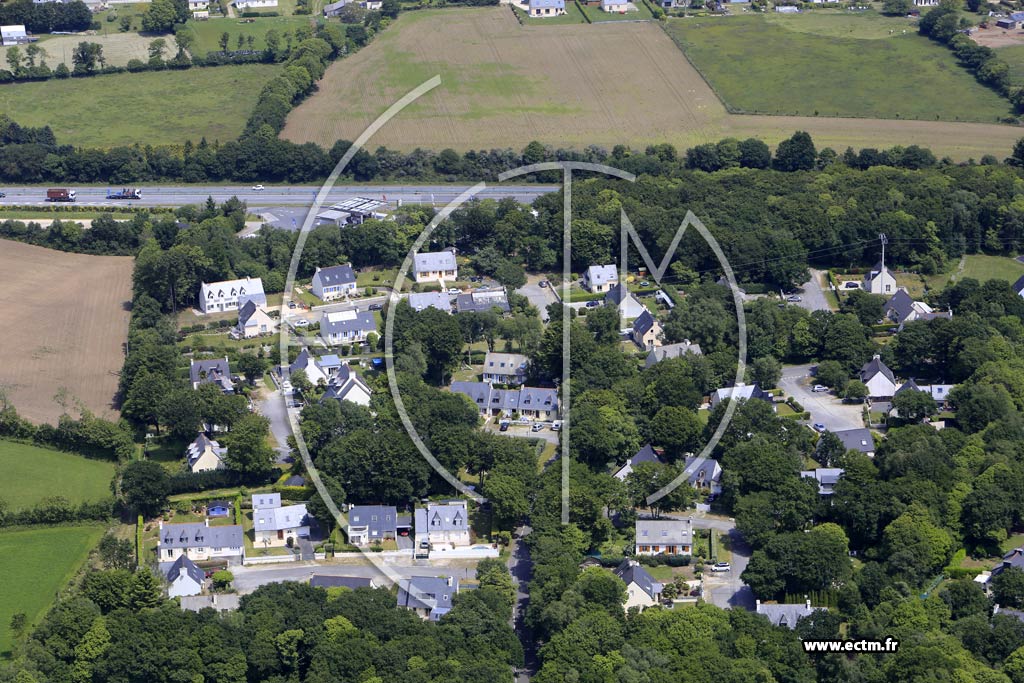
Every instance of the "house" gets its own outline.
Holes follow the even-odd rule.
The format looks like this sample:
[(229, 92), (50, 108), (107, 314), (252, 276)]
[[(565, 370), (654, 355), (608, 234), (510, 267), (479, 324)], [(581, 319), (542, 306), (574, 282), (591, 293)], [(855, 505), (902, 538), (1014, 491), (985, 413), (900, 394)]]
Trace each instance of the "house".
[(770, 402), (773, 401), (771, 395), (761, 389), (756, 383), (752, 384), (747, 384), (741, 382), (732, 387), (726, 387), (718, 389), (710, 396), (710, 404), (711, 408), (715, 407), (721, 402), (725, 400), (747, 400), (758, 399)]
[(702, 351), (699, 344), (691, 343), (689, 339), (684, 339), (683, 342), (656, 347), (651, 349), (645, 361), (645, 368), (649, 368), (657, 363), (670, 358), (678, 358), (683, 357), (689, 354), (697, 356), (702, 355)]
[(234, 394), (234, 384), (231, 378), (228, 358), (226, 356), (222, 359), (202, 360), (192, 360), (190, 364), (190, 379), (193, 389), (197, 389), (200, 385), (209, 383), (214, 384), (225, 394)]
[(322, 588), (347, 588), (351, 590), (355, 590), (359, 588), (377, 588), (373, 578), (363, 577), (335, 576), (314, 574), (310, 579), (310, 586)]
[(882, 362), (879, 355), (875, 354), (872, 359), (862, 367), (858, 374), (859, 378), (868, 388), (868, 394), (870, 398), (890, 398), (894, 396), (896, 391), (899, 386), (892, 371)]
[(239, 310), (247, 301), (251, 300), (260, 306), (267, 306), (267, 301), (261, 278), (248, 278), (208, 283), (202, 282), (199, 297), (199, 308), (202, 313), (215, 313)]
[(635, 555), (656, 555), (660, 554), (675, 555), (690, 555), (692, 550), (692, 520), (660, 519), (654, 520), (648, 519), (636, 520), (635, 527)]
[(663, 334), (663, 330), (659, 321), (645, 308), (643, 312), (633, 323), (631, 334), (633, 341), (641, 348), (652, 352), (656, 346), (661, 346), (661, 339)]
[(1009, 568), (1014, 568), (1024, 570), (1024, 547), (1017, 547), (1004, 554), (1000, 563), (993, 568), (991, 574), (993, 578)]
[(628, 9), (628, 2), (625, 0), (601, 0), (601, 9), (606, 12), (625, 13)]
[(250, 299), (239, 310), (238, 322), (231, 332), (231, 336), (236, 339), (248, 339), (273, 333), (276, 326), (275, 320), (262, 308)]
[(188, 0), (188, 8), (190, 12), (205, 10), (208, 8), (208, 0)]
[(1024, 274), (1012, 285), (1013, 290), (1018, 294), (1018, 296), (1024, 297)]
[(930, 320), (939, 318), (952, 319), (952, 311), (944, 311), (936, 312), (927, 303), (920, 301), (914, 301), (905, 290), (900, 289), (887, 301), (883, 310), (885, 317), (898, 325), (901, 332), (906, 323), (918, 320)]
[(158, 560), (162, 566), (173, 562), (183, 555), (196, 562), (217, 558), (227, 560), (229, 564), (240, 563), (244, 557), (243, 529), (240, 525), (222, 526), (210, 526), (206, 519), (203, 523), (167, 524), (159, 521), (158, 548)]
[(211, 608), (223, 614), (229, 612), (239, 609), (241, 596), (237, 594), (213, 594), (209, 595), (186, 596), (179, 599), (181, 608), (184, 611), (200, 612), (202, 609)]
[(627, 459), (626, 463), (615, 472), (613, 476), (621, 481), (625, 481), (626, 479), (636, 466), (642, 463), (652, 462), (654, 463), (663, 464), (663, 462), (658, 454), (650, 444), (646, 444), (635, 454)]
[(347, 537), (350, 544), (357, 546), (364, 546), (390, 539), (395, 539), (397, 535), (397, 512), (395, 506), (373, 505), (358, 505), (351, 508), (348, 513)]
[(444, 292), (423, 292), (419, 293), (409, 293), (408, 302), (411, 308), (416, 311), (421, 311), (431, 307), (435, 308), (445, 313), (451, 314), (451, 301), (449, 295)]
[(529, 361), (526, 355), (521, 354), (488, 352), (485, 356), (482, 378), (484, 382), (491, 383), (514, 385), (520, 385), (526, 382)]
[(639, 563), (631, 559), (624, 559), (621, 564), (612, 572), (626, 584), (627, 590), (627, 597), (624, 607), (627, 611), (632, 607), (643, 609), (658, 603), (663, 587), (661, 583), (657, 582)]
[[(323, 223), (332, 223), (341, 227), (360, 224), (370, 219), (383, 220), (389, 217), (388, 212), (379, 210), (386, 206), (386, 202), (362, 197), (354, 197), (335, 204), (316, 216), (317, 221)], [(342, 1), (326, 5), (324, 9), (325, 16), (338, 16), (346, 3)]]
[(537, 420), (550, 421), (558, 418), (560, 408), (556, 389), (547, 388), (523, 387), (516, 389), (496, 389), (490, 383), (478, 382), (456, 381), (450, 387), (451, 392), (466, 395), (479, 411), (482, 417), (510, 416), (514, 413), (519, 413), (521, 417)]
[(565, 0), (529, 0), (528, 6), (529, 10), (529, 16), (533, 17), (556, 16), (565, 14)]
[(6, 25), (0, 27), (0, 39), (2, 39), (2, 45), (6, 47), (32, 42), (33, 39), (28, 36), (25, 25)]
[(504, 288), (492, 288), (490, 289), (479, 289), (471, 292), (459, 294), (456, 298), (455, 304), (457, 313), (480, 312), (485, 312), (496, 310), (502, 314), (509, 313), (510, 309), (507, 295)]
[(791, 629), (795, 629), (799, 619), (809, 616), (817, 611), (823, 611), (827, 608), (811, 607), (810, 599), (800, 604), (762, 604), (760, 600), (756, 600), (756, 613), (766, 617), (774, 626), (781, 626)]
[(200, 433), (196, 439), (186, 449), (186, 463), (189, 469), (193, 473), (216, 470), (225, 468), (223, 457), (227, 450), (219, 445), (217, 441), (211, 439), (204, 433)]
[(427, 508), (418, 508), (415, 512), (415, 539), (417, 547), (424, 541), (431, 546), (444, 545), (449, 545), (453, 547), (470, 545), (469, 521), (466, 501), (450, 501), (446, 503), (429, 503)]
[(331, 376), (328, 382), (326, 391), (321, 399), (321, 403), (327, 400), (350, 401), (362, 406), (369, 406), (372, 392), (368, 385), (356, 372), (347, 365), (342, 365), (336, 373)]
[(862, 286), (863, 290), (871, 294), (892, 295), (897, 291), (897, 285), (895, 276), (891, 270), (885, 267), (880, 260), (865, 276)]
[(708, 491), (712, 494), (717, 495), (721, 493), (721, 479), (722, 469), (717, 460), (706, 457), (688, 456), (684, 463), (684, 471), (687, 475), (687, 482), (696, 489)]
[(205, 579), (205, 573), (191, 560), (185, 555), (181, 555), (174, 561), (164, 575), (169, 583), (168, 592), (168, 597), (172, 598), (176, 597), (197, 595), (201, 593)]
[(415, 254), (413, 267), (414, 281), (418, 283), (437, 282), (442, 283), (446, 280), (457, 280), (457, 266), (454, 251), (441, 251), (439, 252), (423, 252)]
[(312, 278), (310, 290), (314, 296), (324, 301), (350, 296), (357, 291), (356, 276), (350, 264), (322, 268), (317, 268)]
[(950, 392), (957, 386), (953, 384), (943, 384), (919, 385), (911, 378), (906, 382), (894, 393), (894, 397), (906, 391), (916, 390), (930, 395), (936, 403), (938, 408), (942, 408), (947, 405)]
[(277, 506), (268, 503), (262, 496), (253, 496), (253, 517), (254, 547), (260, 548), (288, 546), (293, 546), (298, 538), (309, 538), (309, 515), (305, 504), (300, 504), (285, 506), (280, 506), (280, 494), (276, 495)]
[(583, 286), (592, 293), (603, 293), (608, 292), (611, 287), (618, 284), (619, 276), (618, 272), (614, 264), (607, 265), (591, 265), (586, 271), (583, 276)]
[(288, 366), (289, 376), (293, 375), (300, 371), (304, 372), (307, 378), (313, 385), (317, 385), (322, 382), (326, 384), (329, 379), (328, 371), (321, 365), (320, 360), (313, 356), (307, 348), (303, 348), (295, 360)]
[(231, 503), (224, 500), (210, 501), (207, 506), (207, 517), (214, 518), (221, 518), (230, 516)]
[(616, 284), (609, 289), (605, 297), (604, 301), (606, 305), (614, 305), (618, 306), (621, 318), (628, 320), (632, 320), (642, 315), (647, 309), (622, 285)]
[(854, 450), (870, 457), (874, 457), (875, 451), (875, 446), (874, 439), (869, 429), (865, 428), (854, 428), (856, 429), (841, 430), (833, 432), (840, 440), (847, 451)]
[(818, 491), (820, 496), (831, 496), (834, 492), (834, 487), (839, 480), (844, 474), (844, 469), (840, 468), (819, 468), (812, 470), (801, 471), (800, 476), (804, 478), (812, 478), (816, 480), (818, 484)]
[(285, 480), (282, 484), (283, 486), (294, 487), (305, 487), (307, 482), (304, 476), (298, 475), (292, 475)]
[(238, 11), (244, 11), (268, 8), (275, 8), (279, 5), (277, 0), (234, 0), (234, 5)]
[(427, 577), (417, 576), (399, 580), (397, 602), (398, 606), (413, 611), (422, 618), (431, 621), (437, 621), (451, 610), (453, 596), (458, 593), (459, 588), (458, 579), (450, 576), (444, 577)]
[(348, 0), (339, 0), (336, 2), (326, 4), (323, 9), (323, 13), (325, 17), (335, 17), (340, 15), (342, 10), (348, 2)]
[(281, 506), (281, 497), (280, 493), (269, 493), (265, 494), (254, 494), (251, 499), (251, 504), (254, 511), (268, 509), (277, 508)]
[(324, 315), (321, 321), (320, 336), (330, 345), (350, 344), (365, 342), (369, 334), (377, 332), (377, 323), (371, 311), (365, 311), (361, 312), (349, 310), (347, 311), (331, 312)]

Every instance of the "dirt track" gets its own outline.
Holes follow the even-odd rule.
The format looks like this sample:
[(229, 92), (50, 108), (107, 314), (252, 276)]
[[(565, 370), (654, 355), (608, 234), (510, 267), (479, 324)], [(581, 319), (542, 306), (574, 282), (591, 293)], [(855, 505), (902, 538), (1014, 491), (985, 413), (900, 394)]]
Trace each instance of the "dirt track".
[(67, 389), (70, 411), (76, 398), (98, 416), (116, 417), (117, 413), (112, 404), (123, 359), (122, 347), (127, 335), (131, 289), (132, 259), (128, 257), (91, 256), (65, 253), (0, 239), (0, 328), (4, 337), (0, 347), (0, 384), (21, 415), (34, 422), (55, 422), (63, 411), (53, 398), (63, 388)]
[(656, 24), (611, 22), (591, 25), (520, 26), (507, 8), (410, 13), (359, 53), (330, 66), (318, 92), (290, 114), (282, 136), (297, 142), (311, 141), (330, 146), (337, 139), (354, 140), (374, 119), (401, 96), (437, 73), (443, 84), (390, 121), (373, 138), (367, 147), (454, 149), (520, 148), (534, 139), (555, 146), (582, 148), (594, 144), (608, 148), (621, 143), (638, 147), (665, 141), (684, 147), (728, 137), (760, 137), (773, 144), (799, 130), (809, 131), (819, 147), (927, 145), (937, 154), (964, 159), (990, 153), (1005, 158), (1024, 128), (993, 124), (838, 118), (731, 115), (664, 32)]

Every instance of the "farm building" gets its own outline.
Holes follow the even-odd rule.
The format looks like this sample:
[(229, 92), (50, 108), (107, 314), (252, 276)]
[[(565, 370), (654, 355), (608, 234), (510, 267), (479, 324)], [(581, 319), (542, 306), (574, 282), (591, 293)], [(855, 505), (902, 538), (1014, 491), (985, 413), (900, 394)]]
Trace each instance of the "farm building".
[(996, 21), (996, 26), (999, 28), (1012, 30), (1017, 28), (1017, 22), (1011, 19), (1000, 19)]
[(532, 17), (550, 17), (565, 14), (565, 4), (564, 0), (529, 0), (529, 15)]
[(12, 46), (32, 42), (36, 39), (28, 36), (24, 25), (8, 25), (6, 26), (0, 26), (0, 36), (3, 46)]
[(278, 6), (277, 0), (235, 0), (235, 6), (237, 10), (244, 11), (256, 9), (275, 8)]
[(330, 3), (324, 6), (323, 13), (325, 17), (334, 17), (339, 15), (347, 3), (348, 5), (348, 0), (339, 0), (336, 2)]

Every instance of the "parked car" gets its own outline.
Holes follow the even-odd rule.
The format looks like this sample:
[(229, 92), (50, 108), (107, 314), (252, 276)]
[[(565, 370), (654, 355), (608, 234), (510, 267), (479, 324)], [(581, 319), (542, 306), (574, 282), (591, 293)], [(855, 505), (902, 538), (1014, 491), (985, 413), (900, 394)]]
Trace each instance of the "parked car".
[(266, 188), (261, 184), (258, 184), (251, 187), (252, 191), (262, 191)]
[(600, 306), (600, 301), (594, 300), (586, 302), (586, 306), (587, 308), (591, 308)]
[(646, 281), (642, 281), (638, 284), (642, 287), (649, 287), (650, 285), (649, 281), (648, 281), (644, 280)]
[(798, 303), (802, 301), (802, 297), (801, 297), (797, 295), (791, 295), (786, 298), (787, 303), (788, 302), (793, 303)]
[(814, 393), (828, 392), (829, 390), (827, 386), (816, 384), (812, 387), (811, 391)]
[(539, 423), (536, 423), (532, 425), (531, 430), (533, 432), (538, 432), (543, 430), (544, 429), (544, 425)]
[(560, 420), (555, 420), (554, 422), (553, 420), (551, 427), (552, 431), (560, 431), (562, 427), (562, 421)]
[(506, 419), (507, 420), (501, 420), (500, 424), (499, 425), (499, 430), (503, 432), (508, 431), (508, 430), (510, 426), (510, 421)]
[(856, 289), (860, 288), (860, 284), (856, 281), (846, 281), (843, 285), (843, 289)]
[(296, 327), (307, 327), (310, 325), (310, 321), (306, 319), (300, 319), (296, 321), (295, 320), (294, 325)]
[(549, 286), (549, 282), (546, 280), (542, 280), (538, 283), (541, 288), (545, 288)]
[(461, 290), (457, 288), (450, 288), (447, 290), (449, 294), (453, 294), (456, 295), (461, 293)]
[(826, 426), (822, 423), (814, 423), (813, 428), (816, 432), (822, 433), (826, 431)]
[(288, 306), (289, 309), (295, 309), (297, 305), (295, 301), (289, 301)]
[(711, 572), (726, 572), (731, 570), (731, 564), (727, 562), (719, 562), (714, 564), (711, 568)]
[(368, 306), (368, 310), (373, 311), (382, 310), (383, 308), (383, 304), (379, 303), (373, 303)]

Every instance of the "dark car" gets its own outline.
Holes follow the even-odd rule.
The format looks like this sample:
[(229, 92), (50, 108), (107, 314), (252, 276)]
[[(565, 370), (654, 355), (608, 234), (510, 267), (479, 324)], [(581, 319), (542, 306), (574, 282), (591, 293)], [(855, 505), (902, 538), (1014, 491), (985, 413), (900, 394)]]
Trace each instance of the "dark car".
[(383, 304), (379, 303), (373, 303), (368, 306), (368, 310), (374, 311), (381, 310), (382, 310), (383, 306)]
[(586, 305), (587, 308), (591, 308), (600, 306), (600, 301), (593, 300), (587, 302)]
[(510, 424), (511, 423), (507, 420), (502, 420), (499, 426), (499, 430), (503, 432), (508, 431)]
[(6, 197), (6, 193), (1, 191), (0, 192), (0, 198), (2, 198)]

